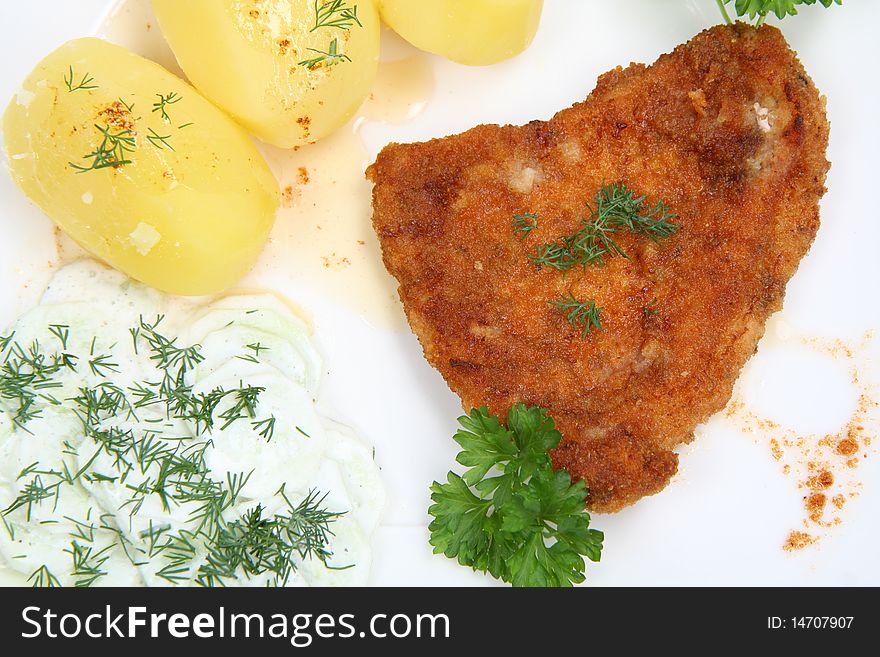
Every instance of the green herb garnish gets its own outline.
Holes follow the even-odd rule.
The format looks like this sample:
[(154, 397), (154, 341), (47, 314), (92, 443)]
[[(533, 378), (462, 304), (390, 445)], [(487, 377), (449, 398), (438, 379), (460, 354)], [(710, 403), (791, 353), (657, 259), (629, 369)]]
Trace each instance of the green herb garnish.
[(511, 221), (511, 226), (514, 233), (520, 240), (524, 240), (529, 234), (533, 230), (537, 227), (538, 214), (526, 212), (524, 213), (514, 215)]
[(343, 514), (326, 511), (323, 507), (325, 497), (312, 490), (299, 505), (292, 504), (282, 488), (277, 493), (287, 504), (286, 512), (267, 517), (263, 507), (259, 504), (245, 513), (241, 518), (225, 524), (219, 528), (217, 537), (211, 544), (204, 564), (198, 568), (197, 582), (204, 586), (222, 585), (224, 579), (235, 578), (240, 572), (250, 577), (270, 572), (278, 584), (285, 585), (296, 568), (296, 557), (303, 559), (314, 557), (325, 563), (331, 554), (325, 549), (331, 535), (329, 524)]
[(646, 195), (638, 195), (622, 183), (614, 183), (602, 187), (588, 206), (590, 217), (582, 220), (579, 228), (571, 234), (559, 238), (555, 241), (537, 246), (534, 253), (528, 256), (530, 262), (539, 267), (547, 266), (562, 271), (567, 271), (576, 266), (603, 265), (606, 257), (619, 256), (629, 258), (625, 252), (614, 239), (615, 234), (624, 230), (637, 234), (645, 235), (655, 241), (668, 238), (679, 230), (679, 226), (671, 222), (676, 217), (661, 200), (650, 206), (646, 206)]
[(37, 340), (26, 346), (16, 341), (13, 334), (0, 339), (0, 399), (9, 402), (12, 408), (11, 420), (17, 425), (25, 430), (28, 422), (41, 414), (40, 401), (50, 401), (48, 391), (62, 385), (53, 377), (63, 369), (75, 369), (77, 357), (64, 351), (68, 336), (64, 327), (53, 325), (48, 328), (61, 341), (63, 337), (62, 351), (46, 355)]
[(120, 104), (130, 113), (133, 113), (134, 103), (127, 103), (120, 97), (116, 98)]
[(82, 159), (91, 161), (89, 165), (85, 166), (69, 162), (68, 164), (79, 173), (130, 164), (131, 160), (127, 158), (127, 154), (136, 151), (135, 133), (131, 130), (125, 129), (113, 133), (110, 128), (94, 124), (95, 129), (99, 132), (102, 138), (98, 147), (90, 153), (84, 155)]
[(259, 430), (259, 435), (269, 441), (270, 441), (274, 435), (274, 431), (276, 420), (275, 416), (271, 416), (263, 420), (255, 421), (251, 423), (254, 430)]
[(642, 307), (643, 313), (646, 320), (652, 316), (657, 315), (661, 312), (656, 308), (657, 300), (655, 297), (650, 303)]
[(33, 587), (44, 587), (48, 588), (59, 587), (62, 586), (56, 576), (50, 571), (46, 565), (42, 565), (28, 577), (27, 581), (32, 583)]
[(106, 575), (107, 571), (102, 569), (104, 565), (110, 558), (110, 551), (113, 547), (113, 543), (97, 550), (90, 546), (81, 544), (74, 539), (70, 544), (70, 549), (63, 550), (71, 556), (72, 564), (71, 575), (80, 579), (75, 582), (74, 587), (90, 587), (100, 578)]
[(733, 22), (725, 6), (733, 2), (737, 17), (748, 16), (749, 20), (754, 22), (756, 26), (762, 25), (771, 12), (780, 20), (790, 15), (798, 15), (797, 7), (801, 5), (814, 5), (818, 1), (823, 7), (828, 8), (833, 4), (842, 5), (842, 0), (716, 0), (725, 22), (729, 24)]
[(89, 366), (92, 373), (98, 376), (106, 378), (108, 372), (118, 372), (118, 363), (112, 361), (110, 356), (106, 354), (100, 354), (89, 360)]
[(69, 72), (64, 77), (64, 81), (69, 93), (80, 90), (89, 90), (98, 88), (97, 85), (91, 84), (94, 80), (88, 73), (84, 74), (78, 83), (74, 84), (75, 76), (72, 64), (69, 68)]
[(315, 16), (315, 22), (310, 31), (312, 32), (321, 28), (337, 28), (345, 30), (349, 30), (353, 24), (362, 27), (357, 15), (357, 5), (350, 6), (343, 0), (331, 0), (327, 1), (315, 0), (314, 6)]
[(262, 351), (268, 351), (269, 347), (265, 347), (260, 343), (259, 342), (246, 345), (246, 348), (253, 353), (242, 356), (236, 356), (238, 359), (254, 363), (259, 363), (259, 356)]
[(171, 92), (165, 95), (157, 93), (156, 95), (160, 100), (153, 104), (151, 112), (160, 112), (161, 117), (164, 122), (170, 123), (171, 119), (167, 111), (169, 106), (180, 101), (183, 98), (175, 92)]
[(585, 338), (593, 328), (603, 331), (600, 319), (602, 308), (598, 308), (594, 300), (580, 301), (571, 294), (563, 295), (557, 300), (547, 302), (564, 314), (573, 328), (581, 331), (581, 337)]
[(69, 337), (69, 326), (67, 325), (51, 324), (53, 325), (49, 325), (49, 332), (56, 336), (61, 344), (62, 349), (66, 351)]
[[(17, 509), (25, 507), (26, 511), (26, 520), (30, 522), (34, 504), (35, 506), (46, 500), (57, 497), (60, 486), (67, 481), (62, 477), (60, 472), (54, 471), (42, 471), (26, 483), (14, 500), (0, 513), (4, 517)], [(43, 485), (42, 474), (60, 478), (50, 485)], [(19, 474), (18, 480), (37, 471), (32, 470), (26, 474)]]
[[(350, 5), (343, 0), (315, 0), (314, 7), (315, 21), (310, 33), (322, 28), (335, 28), (348, 31), (355, 25), (363, 27), (357, 15), (357, 4)], [(351, 61), (349, 56), (338, 51), (338, 38), (332, 38), (326, 51), (313, 48), (306, 48), (317, 56), (299, 61), (298, 65), (303, 66), (310, 70), (315, 69), (322, 65), (331, 66), (344, 61)]]
[(173, 146), (169, 142), (171, 135), (159, 135), (151, 126), (148, 130), (147, 138), (153, 146), (159, 149), (165, 149), (174, 150)]
[(509, 410), (506, 427), (483, 406), (458, 419), (461, 427), (454, 437), (462, 448), (456, 460), (468, 469), (462, 476), (450, 471), (444, 484), (433, 482), (429, 514), (434, 518), (429, 527), (434, 552), (457, 560), (462, 564), (517, 586), (567, 586), (584, 581), (585, 557), (595, 562), (601, 557), (603, 533), (589, 528), (590, 517), (585, 508), (587, 490), (583, 481), (573, 482), (565, 470), (553, 471), (547, 451), (559, 445), (561, 435), (544, 409), (517, 403)]
[(306, 49), (319, 54), (316, 57), (299, 61), (297, 65), (304, 66), (310, 70), (316, 68), (322, 65), (331, 66), (345, 60), (349, 62), (352, 60), (346, 54), (338, 52), (338, 39), (334, 38), (330, 43), (327, 52), (312, 48)]
[[(576, 267), (603, 266), (607, 257), (629, 257), (614, 237), (622, 231), (645, 236), (656, 242), (670, 237), (678, 232), (679, 226), (671, 221), (677, 217), (663, 201), (658, 200), (652, 205), (648, 205), (646, 195), (638, 195), (621, 182), (602, 186), (587, 206), (590, 211), (589, 217), (582, 220), (577, 230), (554, 241), (537, 245), (528, 258), (529, 262), (539, 268), (546, 266), (564, 272)], [(598, 308), (594, 300), (581, 301), (569, 294), (547, 303), (564, 313), (572, 327), (579, 330), (584, 338), (592, 329), (603, 330), (600, 319), (602, 308)], [(514, 233), (524, 239), (536, 225), (537, 215), (514, 215), (512, 222)], [(645, 317), (656, 312), (645, 307)]]
[[(83, 442), (76, 447), (64, 441), (60, 459), (48, 466), (37, 461), (22, 468), (16, 479), (15, 497), (0, 513), (2, 524), (14, 539), (14, 521), (30, 522), (37, 507), (47, 504), (53, 509), (74, 484), (116, 485), (123, 496), (119, 509), (133, 518), (150, 498), (158, 501), (165, 512), (182, 509), (186, 518), (179, 527), (150, 525), (135, 544), (117, 525), (117, 515), (104, 515), (99, 520), (49, 517), (39, 521), (68, 524), (71, 540), (64, 551), (71, 558), (68, 574), (76, 586), (91, 586), (106, 575), (111, 550), (119, 546), (135, 565), (153, 564), (156, 575), (171, 583), (193, 582), (206, 586), (221, 585), (230, 580), (265, 575), (268, 584), (285, 585), (301, 560), (312, 556), (327, 564), (332, 523), (342, 514), (327, 510), (324, 497), (312, 490), (300, 503), (293, 503), (280, 488), (281, 510), (269, 515), (259, 503), (239, 510), (240, 496), (252, 473), (229, 473), (224, 482), (215, 478), (206, 461), (212, 429), (245, 422), (266, 441), (273, 440), (276, 416), (259, 417), (259, 399), (265, 388), (240, 382), (238, 386), (195, 393), (190, 384), (192, 370), (205, 359), (198, 344), (184, 345), (160, 331), (162, 316), (151, 322), (143, 320), (130, 330), (132, 351), (145, 350), (155, 369), (155, 375), (120, 386), (112, 378), (119, 368), (114, 344), (103, 353), (95, 337), (83, 359), (84, 384), (62, 402), (47, 392), (63, 385), (58, 376), (65, 370), (79, 372), (78, 357), (66, 352), (72, 334), (68, 325), (49, 324), (53, 352), (36, 341), (23, 347), (12, 334), (0, 337), (0, 397), (7, 405), (12, 421), (23, 429), (49, 405), (65, 405), (80, 419)], [(36, 586), (58, 586), (60, 580), (44, 566), (34, 571), (29, 580)], [(183, 421), (183, 435), (168, 433), (171, 420)], [(256, 357), (269, 348), (256, 342), (245, 346)]]

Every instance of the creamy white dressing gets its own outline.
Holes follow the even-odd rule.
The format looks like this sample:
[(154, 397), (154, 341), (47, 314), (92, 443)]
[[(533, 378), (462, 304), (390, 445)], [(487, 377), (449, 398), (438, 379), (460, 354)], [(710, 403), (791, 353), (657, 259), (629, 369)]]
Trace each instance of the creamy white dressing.
[[(57, 271), (38, 305), (11, 326), (16, 342), (26, 348), (36, 340), (44, 353), (62, 351), (61, 338), (50, 330), (51, 325), (69, 326), (64, 352), (78, 356), (76, 371), (64, 368), (53, 377), (61, 386), (45, 390), (54, 401), (38, 400), (39, 414), (20, 426), (13, 422), (18, 402), (0, 399), (0, 509), (8, 509), (38, 475), (42, 486), (59, 479), (51, 472), (87, 473), (57, 487), (57, 495), (3, 514), (6, 527), (0, 526), (0, 560), (7, 566), (0, 583), (16, 572), (18, 579), (52, 576), (65, 587), (89, 578), (74, 566), (78, 559), (107, 573), (94, 579), (94, 585), (168, 585), (161, 572), (168, 562), (155, 548), (155, 539), (192, 529), (192, 502), (164, 504), (160, 494), (133, 495), (132, 488), (156, 478), (158, 465), (135, 466), (125, 479), (104, 480), (91, 474), (119, 475), (114, 456), (86, 435), (73, 398), (108, 381), (126, 391), (144, 381), (157, 381), (158, 371), (143, 337), (132, 336), (130, 329), (164, 316), (157, 330), (184, 346), (199, 344), (203, 359), (185, 374), (193, 394), (251, 386), (262, 387), (253, 416), (200, 434), (191, 420), (168, 418), (164, 404), (138, 407), (135, 418), (122, 413), (106, 424), (141, 435), (146, 431), (162, 432), (159, 439), (178, 438), (182, 449), (202, 448), (211, 481), (224, 482), (249, 474), (233, 505), (222, 512), (224, 521), (234, 521), (260, 504), (266, 517), (286, 513), (314, 491), (326, 496), (321, 507), (345, 514), (330, 523), (327, 564), (316, 558), (295, 556), (296, 568), (286, 585), (358, 585), (366, 582), (371, 560), (370, 538), (379, 521), (385, 494), (370, 449), (347, 428), (320, 415), (315, 408), (322, 363), (310, 340), (305, 323), (271, 293), (229, 296), (201, 305), (164, 295), (87, 259)], [(177, 583), (193, 584), (207, 552), (199, 545)], [(223, 585), (264, 585), (274, 583), (271, 573), (248, 577), (239, 572), (235, 578), (224, 578)], [(98, 366), (96, 373), (88, 364), (97, 355), (105, 355), (115, 371)], [(275, 418), (271, 436), (260, 435), (258, 421)]]

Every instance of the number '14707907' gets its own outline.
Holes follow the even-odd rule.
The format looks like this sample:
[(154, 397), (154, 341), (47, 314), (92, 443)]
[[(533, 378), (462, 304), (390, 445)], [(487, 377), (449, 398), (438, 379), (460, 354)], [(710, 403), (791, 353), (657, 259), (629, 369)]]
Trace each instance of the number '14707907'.
[(768, 629), (849, 629), (852, 627), (854, 616), (794, 616), (785, 618), (777, 616), (767, 616), (767, 625)]

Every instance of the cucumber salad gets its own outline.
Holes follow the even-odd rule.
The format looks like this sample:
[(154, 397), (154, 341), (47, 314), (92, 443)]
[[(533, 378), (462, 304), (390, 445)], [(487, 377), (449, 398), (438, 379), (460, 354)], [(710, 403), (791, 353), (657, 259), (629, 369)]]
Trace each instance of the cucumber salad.
[(315, 409), (322, 364), (303, 321), (281, 300), (272, 294), (230, 295), (202, 304), (167, 296), (90, 260), (80, 260), (57, 271), (37, 306), (0, 335), (0, 559), (8, 571), (36, 586), (131, 585), (273, 586), (365, 584), (371, 561), (370, 539), (384, 506), (384, 492), (371, 449), (344, 426), (325, 418)]

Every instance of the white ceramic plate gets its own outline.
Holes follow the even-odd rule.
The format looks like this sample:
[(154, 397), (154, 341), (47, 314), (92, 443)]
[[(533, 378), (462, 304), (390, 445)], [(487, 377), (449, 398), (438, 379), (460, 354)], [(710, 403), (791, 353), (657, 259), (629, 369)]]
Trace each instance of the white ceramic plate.
[[(699, 429), (697, 441), (681, 449), (680, 472), (665, 491), (613, 516), (594, 516), (594, 526), (606, 532), (603, 562), (590, 568), (587, 582), (594, 585), (715, 584), (741, 585), (880, 584), (878, 509), (880, 505), (880, 464), (875, 447), (861, 445), (856, 468), (849, 468), (819, 439), (859, 425), (860, 441), (875, 434), (876, 413), (858, 413), (859, 397), (876, 398), (878, 341), (871, 331), (880, 325), (876, 290), (880, 225), (875, 216), (876, 154), (880, 149), (876, 110), (880, 100), (873, 67), (880, 57), (875, 27), (880, 21), (880, 4), (862, 1), (826, 10), (808, 8), (781, 26), (827, 101), (831, 123), (829, 192), (822, 203), (822, 229), (788, 289), (784, 310), (769, 322), (768, 333), (738, 383), (732, 416), (721, 414)], [(452, 467), (458, 400), (423, 359), (417, 341), (400, 320), (402, 311), (391, 299), (393, 284), (379, 266), (365, 206), (358, 215), (345, 219), (366, 242), (363, 260), (348, 269), (296, 269), (280, 250), (292, 229), (278, 225), (274, 242), (245, 284), (274, 286), (310, 312), (327, 365), (324, 402), (374, 444), (390, 496), (384, 522), (376, 538), (372, 583), (383, 585), (481, 585), (492, 581), (431, 553), (427, 540), (428, 485)], [(548, 0), (535, 44), (519, 58), (488, 68), (468, 68), (427, 56), (434, 83), (431, 98), (411, 99), (410, 118), (393, 123), (364, 119), (355, 126), (367, 149), (361, 167), (388, 141), (415, 141), (459, 132), (479, 123), (520, 123), (544, 117), (585, 97), (601, 72), (634, 61), (647, 63), (720, 19), (713, 0)], [(36, 3), (0, 3), (0, 99), (4, 104), (34, 64), (63, 41), (98, 31), (111, 10), (108, 0), (45, 0)], [(36, 300), (59, 260), (51, 223), (22, 196), (4, 172), (0, 179), (0, 321), (4, 326)], [(114, 41), (162, 59), (162, 43), (144, 0), (129, 0), (107, 28)], [(831, 493), (846, 502), (823, 516), (833, 526), (804, 525), (807, 462), (827, 461), (838, 479)], [(380, 311), (326, 291), (346, 286), (346, 276), (365, 277), (388, 305)], [(419, 56), (389, 32), (382, 47), (384, 59)], [(791, 554), (781, 548), (791, 530), (805, 531), (819, 541)], [(347, 183), (364, 195), (359, 173)], [(309, 244), (300, 244), (296, 253), (308, 253)], [(773, 439), (783, 454), (774, 458)]]

